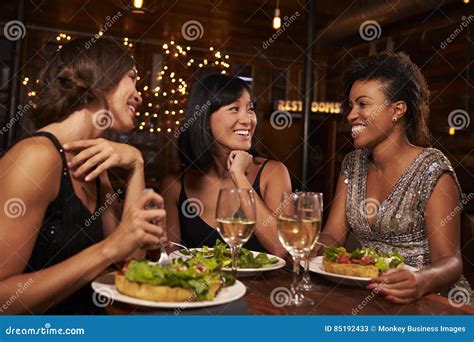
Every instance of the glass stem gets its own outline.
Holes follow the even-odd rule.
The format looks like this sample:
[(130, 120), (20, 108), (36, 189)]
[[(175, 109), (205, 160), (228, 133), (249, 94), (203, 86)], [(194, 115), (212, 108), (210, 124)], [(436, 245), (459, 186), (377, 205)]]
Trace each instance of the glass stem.
[(230, 246), (232, 261), (232, 273), (235, 278), (237, 278), (237, 265), (238, 255), (240, 248), (240, 246)]
[(292, 291), (296, 297), (297, 293), (298, 279), (300, 264), (300, 258), (293, 256), (293, 261), (294, 259), (293, 266), (293, 274)]
[(309, 274), (309, 256), (307, 256), (306, 258), (305, 256), (304, 263), (304, 278), (308, 278)]

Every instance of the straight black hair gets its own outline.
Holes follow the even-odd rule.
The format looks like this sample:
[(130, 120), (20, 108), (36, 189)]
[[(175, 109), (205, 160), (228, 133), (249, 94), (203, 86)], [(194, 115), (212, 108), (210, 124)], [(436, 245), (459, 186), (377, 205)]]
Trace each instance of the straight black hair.
[[(256, 102), (251, 87), (243, 80), (238, 77), (220, 74), (212, 74), (196, 82), (193, 87), (188, 98), (183, 124), (178, 131), (178, 152), (181, 163), (184, 169), (190, 168), (197, 171), (203, 172), (207, 172), (212, 165), (214, 138), (212, 135), (210, 127), (210, 116), (222, 107), (230, 104), (239, 99), (245, 89), (248, 92), (255, 107)], [(255, 156), (259, 155), (254, 146), (248, 152)]]

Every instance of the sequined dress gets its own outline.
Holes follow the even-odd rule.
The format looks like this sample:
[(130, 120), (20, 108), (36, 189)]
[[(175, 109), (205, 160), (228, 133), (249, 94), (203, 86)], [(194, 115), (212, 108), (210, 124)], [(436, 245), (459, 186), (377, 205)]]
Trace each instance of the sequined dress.
[[(424, 211), (427, 203), (440, 176), (446, 172), (452, 175), (461, 193), (461, 189), (451, 164), (441, 151), (433, 148), (425, 148), (415, 159), (399, 179), (388, 196), (381, 204), (374, 199), (366, 198), (366, 186), (369, 158), (369, 152), (365, 149), (358, 149), (348, 154), (343, 161), (341, 173), (348, 187), (346, 201), (346, 216), (351, 230), (358, 241), (364, 246), (370, 247), (381, 252), (391, 252), (394, 247), (405, 257), (405, 263), (419, 269), (431, 266), (429, 246), (425, 228)], [(452, 288), (451, 295), (456, 291), (468, 299), (470, 304), (473, 304), (473, 291), (463, 275)], [(367, 217), (375, 214), (373, 225), (369, 225)]]

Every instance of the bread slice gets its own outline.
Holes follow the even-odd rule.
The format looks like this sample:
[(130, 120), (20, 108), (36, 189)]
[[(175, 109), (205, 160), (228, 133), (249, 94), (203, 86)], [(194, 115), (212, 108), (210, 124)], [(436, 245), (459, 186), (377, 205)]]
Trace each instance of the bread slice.
[[(118, 291), (123, 294), (136, 298), (159, 302), (190, 302), (197, 301), (197, 296), (190, 290), (178, 287), (158, 286), (133, 282), (127, 279), (124, 274), (115, 273), (115, 284)], [(216, 295), (221, 286), (217, 285), (209, 287), (209, 291)]]
[(376, 277), (380, 274), (378, 268), (373, 265), (346, 264), (340, 264), (336, 263), (323, 259), (323, 267), (326, 272), (355, 277), (372, 278)]

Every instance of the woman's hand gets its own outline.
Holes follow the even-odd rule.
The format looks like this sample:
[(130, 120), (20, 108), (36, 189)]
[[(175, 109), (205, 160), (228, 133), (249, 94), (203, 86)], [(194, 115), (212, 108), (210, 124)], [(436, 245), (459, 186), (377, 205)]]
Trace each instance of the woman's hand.
[(76, 153), (76, 154), (68, 164), (69, 169), (71, 170), (74, 177), (80, 179), (85, 179), (85, 181), (92, 181), (109, 168), (116, 167), (121, 167), (125, 169), (132, 169), (138, 167), (143, 167), (143, 158), (140, 151), (131, 145), (113, 142), (102, 138), (97, 139), (76, 141), (62, 146), (66, 151)]
[(227, 160), (227, 168), (232, 175), (245, 175), (248, 168), (251, 164), (253, 159), (252, 155), (245, 151), (239, 150), (234, 150), (236, 151), (231, 151)]
[(404, 269), (392, 270), (384, 273), (378, 277), (373, 279), (371, 283), (366, 288), (374, 291), (383, 296), (388, 300), (395, 303), (402, 304), (412, 302), (423, 296), (423, 291), (420, 285), (421, 283), (419, 279), (419, 272), (414, 272)]
[[(165, 229), (166, 226), (165, 221), (166, 213), (164, 209), (146, 209), (148, 204), (152, 202), (156, 204), (158, 208), (163, 208), (163, 198), (155, 192), (147, 192), (126, 211), (120, 223), (117, 227), (107, 239), (105, 249), (109, 258), (114, 262), (120, 261), (126, 259), (131, 255), (139, 248), (143, 250), (154, 250), (159, 248), (159, 242), (166, 240)], [(157, 224), (150, 223), (157, 222)]]

